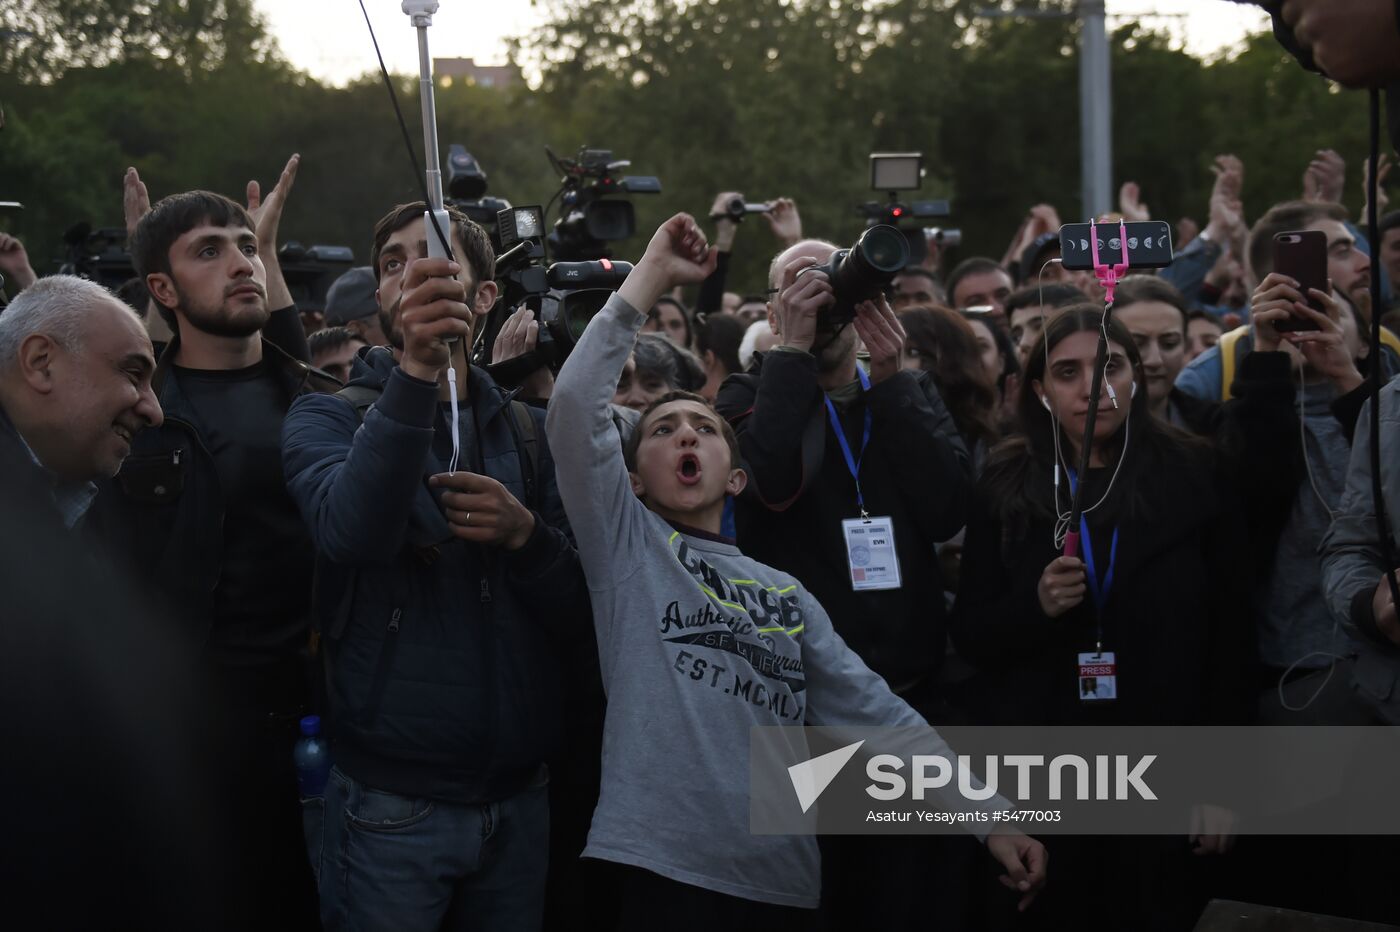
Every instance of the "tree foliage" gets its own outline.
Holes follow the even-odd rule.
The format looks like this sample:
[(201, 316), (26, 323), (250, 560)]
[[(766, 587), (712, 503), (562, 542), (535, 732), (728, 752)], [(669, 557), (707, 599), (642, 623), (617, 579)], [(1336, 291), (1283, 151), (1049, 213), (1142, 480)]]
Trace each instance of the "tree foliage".
[[(928, 173), (920, 198), (949, 197), (955, 216), (936, 223), (964, 229), (963, 255), (1000, 254), (1030, 204), (1051, 201), (1068, 222), (1079, 215), (1077, 27), (1071, 18), (982, 17), (989, 0), (542, 0), (547, 25), (516, 41), (512, 53), (538, 88), (495, 89), (458, 84), (438, 90), (439, 138), (468, 145), (490, 175), (491, 193), (520, 204), (545, 203), (558, 184), (542, 152), (546, 143), (562, 154), (587, 143), (632, 160), (634, 173), (659, 175), (664, 193), (635, 199), (642, 233), (676, 209), (703, 214), (719, 190), (739, 189), (752, 199), (797, 198), (809, 234), (849, 242), (863, 225), (854, 205), (869, 199), (867, 157), (871, 151), (923, 151)], [(200, 186), (239, 196), (250, 177), (271, 183), (290, 152), (302, 152), (303, 166), (282, 227), (287, 238), (351, 245), (363, 261), (375, 218), (420, 190), (381, 82), (374, 74), (340, 89), (323, 85), (283, 63), (248, 0), (12, 0), (0, 10), (0, 29), (27, 30), (32, 36), (0, 38), (0, 94), (9, 122), (0, 135), (0, 199), (22, 199), (27, 210), (0, 223), (25, 238), (36, 261), (58, 256), (62, 230), (81, 219), (106, 227), (121, 224), (121, 173), (138, 165), (154, 196)], [(1250, 217), (1299, 192), (1302, 169), (1317, 148), (1337, 148), (1349, 162), (1348, 204), (1356, 210), (1365, 130), (1364, 101), (1299, 68), (1268, 35), (1252, 38), (1233, 56), (1202, 63), (1157, 34), (1129, 22), (1112, 33), (1114, 181), (1136, 180), (1157, 218), (1204, 217), (1214, 154), (1233, 151), (1246, 162), (1245, 206)], [(749, 221), (740, 235), (732, 281), (737, 290), (758, 290), (774, 245), (762, 222)], [(395, 79), (416, 150), (421, 147), (415, 80)], [(640, 249), (642, 236), (616, 247), (622, 257)], [(1073, 6), (1062, 0), (1041, 4), (1052, 12)]]

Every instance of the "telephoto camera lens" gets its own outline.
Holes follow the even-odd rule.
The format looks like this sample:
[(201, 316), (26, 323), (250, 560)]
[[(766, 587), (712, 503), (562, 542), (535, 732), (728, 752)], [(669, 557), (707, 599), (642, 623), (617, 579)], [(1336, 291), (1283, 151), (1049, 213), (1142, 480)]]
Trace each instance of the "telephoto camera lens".
[(831, 324), (847, 323), (854, 318), (856, 304), (878, 297), (909, 260), (909, 247), (904, 233), (895, 227), (881, 224), (868, 228), (850, 249), (837, 251), (823, 269), (829, 277), (836, 299), (834, 306), (822, 314)]

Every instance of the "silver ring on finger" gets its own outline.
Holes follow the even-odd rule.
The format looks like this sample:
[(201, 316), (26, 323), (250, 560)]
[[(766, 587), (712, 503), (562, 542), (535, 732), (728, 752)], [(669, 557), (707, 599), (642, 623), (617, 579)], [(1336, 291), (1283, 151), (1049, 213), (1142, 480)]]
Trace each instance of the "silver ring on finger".
[(463, 521), (463, 525), (469, 525), (470, 523), (471, 512), (467, 511), (465, 514)]

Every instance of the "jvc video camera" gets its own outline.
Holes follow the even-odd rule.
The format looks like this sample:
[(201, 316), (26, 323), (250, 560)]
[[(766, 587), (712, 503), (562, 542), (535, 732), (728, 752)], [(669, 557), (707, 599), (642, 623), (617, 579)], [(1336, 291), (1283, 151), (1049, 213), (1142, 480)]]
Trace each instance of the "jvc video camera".
[(825, 265), (807, 268), (804, 272), (816, 271), (825, 272), (832, 286), (836, 302), (819, 311), (817, 328), (827, 330), (850, 323), (855, 318), (855, 307), (863, 301), (876, 299), (888, 288), (896, 274), (905, 267), (909, 259), (908, 242), (903, 232), (892, 226), (879, 224), (865, 230), (851, 248), (838, 250)]
[(543, 210), (537, 206), (502, 209), (495, 220), (503, 249), (496, 262), (496, 278), (502, 294), (483, 327), (483, 339), (475, 356), (479, 365), (489, 364), (492, 344), (508, 316), (523, 303), (533, 309), (541, 327), (535, 352), (488, 367), (494, 379), (504, 385), (515, 385), (544, 364), (557, 371), (561, 367), (588, 324), (632, 269), (631, 263), (602, 259), (545, 263)]

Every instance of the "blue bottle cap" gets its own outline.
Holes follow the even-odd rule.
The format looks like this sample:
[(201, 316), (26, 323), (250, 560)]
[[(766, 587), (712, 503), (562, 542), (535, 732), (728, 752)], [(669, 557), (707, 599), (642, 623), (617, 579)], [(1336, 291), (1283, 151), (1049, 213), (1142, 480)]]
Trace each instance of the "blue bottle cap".
[(302, 735), (307, 736), (314, 736), (319, 734), (321, 718), (316, 715), (309, 715), (304, 717), (300, 721), (300, 730)]

